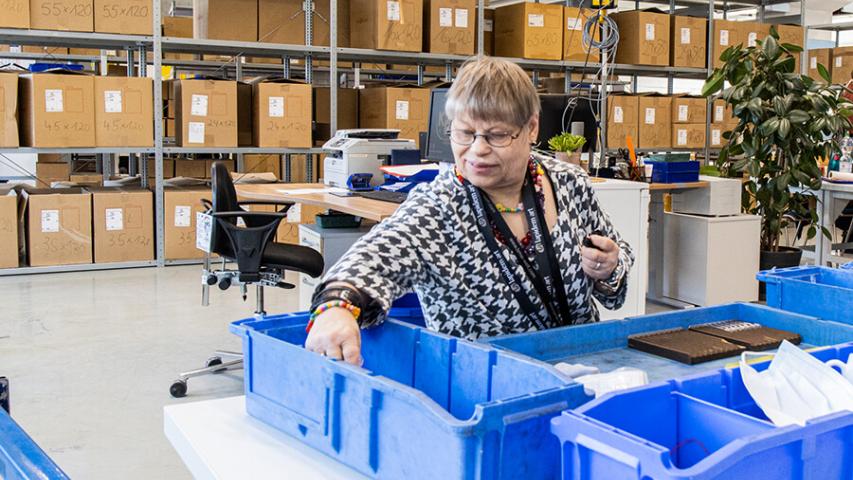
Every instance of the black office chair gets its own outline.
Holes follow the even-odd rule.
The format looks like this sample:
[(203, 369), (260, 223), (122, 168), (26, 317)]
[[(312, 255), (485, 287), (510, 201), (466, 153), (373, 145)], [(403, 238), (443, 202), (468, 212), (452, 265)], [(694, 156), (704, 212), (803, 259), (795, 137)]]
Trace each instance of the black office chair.
[[(294, 285), (284, 281), (286, 270), (304, 273), (316, 278), (323, 273), (324, 265), (322, 254), (308, 247), (274, 242), (274, 237), (279, 225), (292, 203), (239, 201), (232, 179), (224, 162), (215, 162), (212, 167), (211, 177), (212, 187), (212, 202), (205, 202), (210, 220), (209, 241), (205, 256), (202, 280), (202, 304), (206, 306), (209, 300), (209, 288), (217, 284), (222, 291), (238, 285), (245, 301), (248, 285), (254, 284), (256, 288), (256, 303), (254, 317), (259, 318), (265, 317), (263, 288), (267, 286), (293, 290)], [(242, 354), (237, 352), (217, 351), (215, 356), (208, 359), (204, 368), (182, 373), (170, 388), (171, 396), (178, 398), (186, 395), (189, 378), (243, 368)], [(283, 208), (275, 212), (247, 212), (242, 206), (253, 205), (275, 205)], [(211, 254), (219, 255), (221, 259), (221, 268), (211, 268)], [(237, 270), (227, 268), (229, 263), (237, 263)], [(223, 362), (222, 357), (232, 357), (229, 361)]]

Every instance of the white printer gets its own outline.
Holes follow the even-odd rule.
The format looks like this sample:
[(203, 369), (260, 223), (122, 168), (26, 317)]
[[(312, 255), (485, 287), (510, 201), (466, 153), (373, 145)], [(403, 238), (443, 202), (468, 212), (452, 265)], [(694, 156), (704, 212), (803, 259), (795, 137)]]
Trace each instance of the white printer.
[(350, 176), (357, 173), (369, 173), (373, 175), (371, 179), (371, 186), (378, 186), (385, 182), (380, 167), (389, 163), (392, 150), (414, 150), (418, 148), (412, 139), (398, 139), (399, 130), (379, 129), (351, 129), (349, 130), (338, 130), (335, 136), (323, 145), (326, 155), (324, 159), (324, 183), (330, 186), (347, 188), (347, 181)]

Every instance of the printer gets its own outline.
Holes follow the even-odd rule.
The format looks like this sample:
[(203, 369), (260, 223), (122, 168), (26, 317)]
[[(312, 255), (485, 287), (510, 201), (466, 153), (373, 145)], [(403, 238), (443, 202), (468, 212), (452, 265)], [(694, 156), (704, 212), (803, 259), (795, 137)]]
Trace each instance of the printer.
[(324, 144), (322, 148), (326, 153), (324, 160), (324, 183), (330, 186), (347, 188), (347, 181), (351, 175), (368, 173), (373, 175), (369, 183), (373, 187), (384, 184), (384, 177), (380, 167), (389, 163), (393, 150), (418, 150), (414, 140), (398, 138), (399, 130), (387, 129), (351, 129), (347, 130), (338, 130), (335, 136)]

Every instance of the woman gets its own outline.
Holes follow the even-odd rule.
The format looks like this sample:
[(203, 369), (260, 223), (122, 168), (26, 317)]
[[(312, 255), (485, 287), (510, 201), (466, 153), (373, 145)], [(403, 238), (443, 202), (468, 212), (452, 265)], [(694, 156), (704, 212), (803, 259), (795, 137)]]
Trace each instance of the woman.
[(624, 301), (633, 254), (599, 206), (588, 177), (579, 168), (530, 151), (538, 136), (540, 103), (536, 92), (525, 72), (514, 63), (488, 57), (465, 64), (447, 95), (445, 113), (450, 122), (450, 137), (456, 168), (440, 175), (432, 182), (415, 188), (394, 215), (364, 235), (326, 275), (314, 294), (312, 320), (305, 348), (330, 357), (360, 365), (360, 329), (382, 323), (393, 300), (413, 289), (419, 296), (428, 328), (468, 339), (599, 321), (593, 296), (609, 309), (619, 308)]

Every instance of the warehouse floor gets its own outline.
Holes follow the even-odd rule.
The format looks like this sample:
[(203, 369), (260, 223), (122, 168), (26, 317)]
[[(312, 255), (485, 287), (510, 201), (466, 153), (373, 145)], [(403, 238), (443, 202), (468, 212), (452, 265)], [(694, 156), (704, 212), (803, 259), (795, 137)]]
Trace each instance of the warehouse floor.
[[(200, 367), (216, 348), (240, 350), (239, 339), (226, 331), (229, 321), (249, 316), (253, 308), (252, 297), (244, 304), (237, 289), (226, 292), (211, 290), (211, 306), (200, 306), (200, 266), (185, 266), (0, 278), (0, 375), (10, 378), (12, 416), (73, 480), (187, 479), (191, 477), (163, 433), (162, 406), (242, 394), (242, 372), (190, 380), (188, 397), (178, 400), (170, 396), (167, 390), (179, 371)], [(296, 310), (297, 292), (267, 291), (267, 309), (273, 313)], [(650, 311), (661, 310), (650, 305)]]

